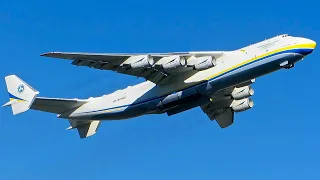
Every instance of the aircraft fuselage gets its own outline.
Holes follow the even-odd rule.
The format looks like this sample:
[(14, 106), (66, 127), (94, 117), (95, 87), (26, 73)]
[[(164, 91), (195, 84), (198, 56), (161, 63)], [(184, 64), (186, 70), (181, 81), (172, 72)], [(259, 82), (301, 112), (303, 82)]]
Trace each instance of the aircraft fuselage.
[(173, 83), (169, 83), (162, 85), (156, 85), (155, 83), (148, 81), (99, 97), (93, 98), (88, 102), (74, 111), (64, 113), (59, 115), (60, 118), (91, 120), (114, 120), (131, 118), (146, 114), (156, 114), (168, 112), (168, 111), (177, 112), (183, 111), (203, 104), (207, 99), (219, 91), (259, 77), (283, 68), (290, 68), (297, 62), (312, 52), (316, 45), (314, 41), (304, 38), (282, 35), (233, 51), (226, 51), (223, 56), (217, 59), (217, 66), (202, 71), (194, 72), (191, 77), (187, 72), (185, 77), (182, 75), (170, 79)]

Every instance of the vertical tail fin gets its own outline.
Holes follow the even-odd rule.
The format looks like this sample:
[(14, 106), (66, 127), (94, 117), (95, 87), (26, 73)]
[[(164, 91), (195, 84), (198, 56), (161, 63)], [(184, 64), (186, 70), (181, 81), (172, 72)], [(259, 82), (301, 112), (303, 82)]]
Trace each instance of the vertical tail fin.
[(39, 92), (34, 89), (29, 85), (25, 82), (15, 75), (11, 75), (5, 77), (6, 84), (10, 99), (10, 101), (3, 105), (4, 106), (2, 107), (11, 105), (12, 109), (14, 115), (24, 112), (28, 110), (35, 99)]

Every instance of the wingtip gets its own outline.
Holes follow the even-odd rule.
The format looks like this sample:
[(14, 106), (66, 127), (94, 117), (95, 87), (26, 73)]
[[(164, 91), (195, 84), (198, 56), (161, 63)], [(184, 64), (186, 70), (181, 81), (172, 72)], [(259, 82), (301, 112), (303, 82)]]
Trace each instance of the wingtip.
[(61, 52), (47, 52), (45, 53), (39, 55), (41, 56), (49, 56), (60, 53)]
[(46, 53), (40, 54), (40, 56), (49, 56), (47, 55), (51, 54), (55, 52), (48, 52)]

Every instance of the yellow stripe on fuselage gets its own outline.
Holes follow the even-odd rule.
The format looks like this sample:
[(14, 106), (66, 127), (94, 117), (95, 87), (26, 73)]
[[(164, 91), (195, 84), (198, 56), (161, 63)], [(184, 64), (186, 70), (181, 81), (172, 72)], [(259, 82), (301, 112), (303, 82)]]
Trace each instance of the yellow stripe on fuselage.
[(247, 64), (249, 63), (265, 57), (283, 51), (295, 49), (314, 49), (316, 45), (311, 43), (309, 44), (299, 44), (283, 47), (267, 53), (255, 57), (245, 61), (241, 63), (224, 70), (220, 72), (210, 76), (206, 78), (205, 79), (205, 80), (209, 80), (224, 73), (232, 70), (245, 64)]

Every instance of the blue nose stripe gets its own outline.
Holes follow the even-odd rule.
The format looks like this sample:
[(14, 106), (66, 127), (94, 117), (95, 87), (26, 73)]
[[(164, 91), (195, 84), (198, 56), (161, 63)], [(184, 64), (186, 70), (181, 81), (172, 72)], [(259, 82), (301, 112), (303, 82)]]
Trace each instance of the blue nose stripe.
[(307, 55), (311, 53), (313, 50), (314, 49), (305, 48), (307, 49), (294, 49), (293, 52), (298, 53), (303, 55)]

